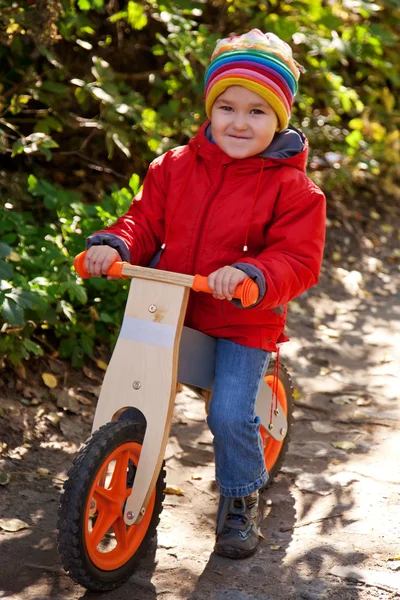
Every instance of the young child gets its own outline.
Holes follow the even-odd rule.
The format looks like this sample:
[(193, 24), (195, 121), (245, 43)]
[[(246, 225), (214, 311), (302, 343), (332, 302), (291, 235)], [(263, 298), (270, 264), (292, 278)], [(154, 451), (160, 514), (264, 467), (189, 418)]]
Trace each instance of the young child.
[[(208, 120), (188, 144), (169, 151), (151, 162), (142, 190), (127, 213), (108, 229), (94, 234), (87, 239), (86, 269), (94, 276), (102, 276), (116, 258), (136, 264), (170, 271), (206, 275), (213, 294), (191, 293), (185, 324), (216, 338), (216, 377), (207, 421), (214, 436), (216, 479), (221, 496), (217, 518), (216, 553), (233, 558), (243, 558), (255, 553), (258, 542), (258, 490), (268, 481), (259, 429), (260, 420), (255, 413), (255, 401), (272, 352), (284, 341), (285, 305), (317, 282), (323, 253), (325, 226), (325, 201), (323, 193), (305, 175), (308, 144), (305, 135), (288, 124), (300, 73), (289, 46), (272, 33), (264, 34), (255, 29), (241, 36), (219, 40), (206, 73), (205, 102)], [(260, 288), (257, 303), (244, 309), (239, 300), (231, 300), (234, 290), (249, 275)]]

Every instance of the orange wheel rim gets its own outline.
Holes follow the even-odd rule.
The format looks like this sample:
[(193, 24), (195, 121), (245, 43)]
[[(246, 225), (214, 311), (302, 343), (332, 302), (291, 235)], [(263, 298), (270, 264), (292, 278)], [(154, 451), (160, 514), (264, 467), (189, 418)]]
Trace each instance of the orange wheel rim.
[(131, 492), (131, 488), (127, 488), (127, 474), (130, 460), (136, 468), (138, 464), (142, 446), (134, 442), (128, 442), (115, 449), (105, 460), (98, 471), (90, 490), (85, 509), (84, 522), (84, 539), (88, 555), (93, 564), (98, 568), (105, 571), (112, 571), (122, 566), (135, 554), (143, 540), (148, 529), (154, 509), (156, 491), (154, 490), (151, 496), (145, 513), (141, 521), (136, 525), (126, 526), (124, 519), (123, 510), (125, 502)]
[[(284, 441), (279, 441), (270, 436), (267, 430), (264, 426), (260, 426), (260, 430), (264, 451), (264, 458), (267, 471), (270, 472), (277, 461), (279, 455)], [(284, 386), (282, 382), (278, 379), (277, 394), (277, 399), (283, 410), (286, 417), (288, 412), (287, 403), (287, 398)], [(274, 390), (274, 375), (267, 375), (264, 379), (271, 389)]]

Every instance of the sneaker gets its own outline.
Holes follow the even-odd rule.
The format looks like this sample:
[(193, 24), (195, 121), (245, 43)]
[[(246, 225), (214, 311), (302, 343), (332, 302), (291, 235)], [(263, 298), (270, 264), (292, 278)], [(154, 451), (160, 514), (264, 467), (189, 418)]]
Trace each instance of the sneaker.
[(258, 525), (260, 517), (259, 504), (259, 494), (258, 490), (245, 498), (232, 498), (221, 496), (217, 516), (216, 542), (214, 549), (215, 553), (221, 556), (236, 559), (240, 559), (248, 557), (255, 553), (259, 542), (260, 535)]

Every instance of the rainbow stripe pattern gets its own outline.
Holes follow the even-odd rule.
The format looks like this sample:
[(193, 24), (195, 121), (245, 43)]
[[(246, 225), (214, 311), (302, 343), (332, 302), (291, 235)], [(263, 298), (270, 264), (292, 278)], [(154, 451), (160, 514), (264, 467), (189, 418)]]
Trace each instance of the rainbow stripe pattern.
[(284, 130), (288, 125), (294, 97), (297, 92), (300, 73), (305, 70), (293, 59), (291, 47), (271, 32), (263, 34), (259, 29), (254, 29), (243, 35), (219, 40), (213, 53), (205, 75), (205, 92), (206, 114), (210, 119), (212, 107), (217, 97), (229, 87), (235, 85), (240, 85), (258, 94), (266, 100), (276, 112), (279, 121), (280, 131)]

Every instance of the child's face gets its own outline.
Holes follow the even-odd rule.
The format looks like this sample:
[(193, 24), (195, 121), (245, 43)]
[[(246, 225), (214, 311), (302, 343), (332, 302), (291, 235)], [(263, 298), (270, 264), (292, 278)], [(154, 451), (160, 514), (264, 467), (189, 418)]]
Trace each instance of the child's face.
[(230, 86), (214, 102), (211, 113), (211, 128), (212, 136), (216, 144), (229, 156), (236, 159), (245, 158), (259, 154), (268, 147), (279, 127), (277, 115), (268, 102), (256, 93), (241, 86)]

